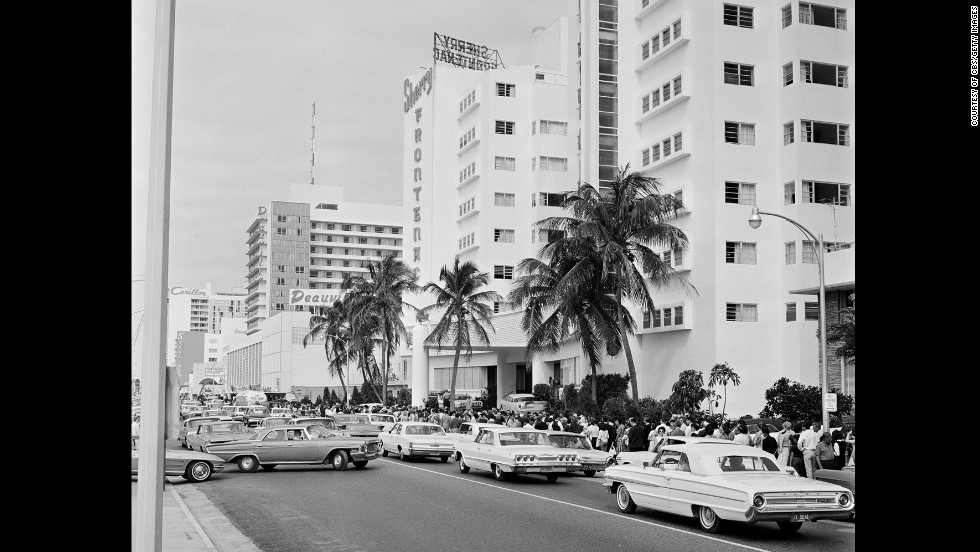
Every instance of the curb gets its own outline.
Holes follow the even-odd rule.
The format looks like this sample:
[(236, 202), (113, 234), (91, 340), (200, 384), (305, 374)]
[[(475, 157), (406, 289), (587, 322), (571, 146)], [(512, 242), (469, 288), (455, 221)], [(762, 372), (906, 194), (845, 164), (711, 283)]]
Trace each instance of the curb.
[(169, 476), (168, 480), (171, 489), (179, 505), (188, 519), (197, 530), (208, 550), (216, 552), (262, 552), (253, 541), (241, 532), (210, 500), (204, 493), (182, 479)]

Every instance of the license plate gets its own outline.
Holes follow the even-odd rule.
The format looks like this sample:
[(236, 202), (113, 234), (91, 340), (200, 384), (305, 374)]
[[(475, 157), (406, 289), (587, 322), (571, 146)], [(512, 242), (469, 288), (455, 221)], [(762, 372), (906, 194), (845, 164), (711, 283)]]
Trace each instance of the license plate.
[(530, 473), (536, 473), (541, 471), (543, 469), (539, 468), (534, 467), (530, 468), (527, 468), (527, 472)]
[(809, 513), (797, 513), (792, 515), (792, 521), (794, 522), (798, 522), (809, 521)]
[(542, 467), (541, 470), (541, 472), (553, 472), (555, 468), (551, 467)]

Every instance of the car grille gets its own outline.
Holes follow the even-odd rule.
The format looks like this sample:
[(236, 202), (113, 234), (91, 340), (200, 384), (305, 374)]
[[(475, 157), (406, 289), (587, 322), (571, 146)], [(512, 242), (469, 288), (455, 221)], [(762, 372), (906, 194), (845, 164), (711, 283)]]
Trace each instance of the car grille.
[(378, 452), (379, 448), (379, 446), (377, 442), (371, 442), (367, 444), (366, 448), (366, 452)]

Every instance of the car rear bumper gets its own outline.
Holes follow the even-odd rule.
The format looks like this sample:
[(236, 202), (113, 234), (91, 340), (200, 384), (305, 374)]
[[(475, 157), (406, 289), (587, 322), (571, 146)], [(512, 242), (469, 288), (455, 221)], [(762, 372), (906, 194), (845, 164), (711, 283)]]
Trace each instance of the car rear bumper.
[(751, 523), (760, 522), (793, 521), (794, 514), (808, 514), (808, 521), (816, 521), (825, 519), (830, 520), (845, 520), (849, 518), (853, 512), (853, 506), (847, 509), (821, 510), (804, 510), (806, 509), (772, 512), (761, 512), (751, 508), (746, 514), (747, 521)]
[(549, 465), (524, 466), (515, 466), (501, 465), (501, 471), (521, 474), (530, 473), (562, 473), (578, 471), (582, 469), (580, 464), (570, 465)]
[(435, 449), (416, 449), (412, 448), (414, 449), (409, 449), (408, 454), (415, 456), (453, 456), (453, 448)]

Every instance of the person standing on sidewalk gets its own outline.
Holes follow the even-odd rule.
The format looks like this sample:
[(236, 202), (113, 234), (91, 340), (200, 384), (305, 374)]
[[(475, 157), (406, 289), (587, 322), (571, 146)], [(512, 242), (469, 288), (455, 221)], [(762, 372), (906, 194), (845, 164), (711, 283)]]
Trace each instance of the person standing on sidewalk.
[(803, 432), (799, 439), (799, 448), (803, 453), (803, 460), (806, 473), (808, 478), (814, 478), (814, 472), (816, 468), (816, 449), (817, 445), (820, 441), (820, 428), (821, 424), (815, 421), (808, 430)]
[(846, 458), (846, 449), (845, 436), (846, 427), (833, 429), (832, 435), (832, 439), (836, 460), (834, 469), (840, 470), (844, 467)]
[(806, 477), (806, 471), (804, 467), (802, 453), (799, 448), (799, 443), (800, 433), (802, 430), (802, 423), (798, 423), (793, 426), (793, 431), (788, 435), (787, 439), (790, 443), (789, 457), (788, 461), (790, 466), (794, 468), (800, 477)]
[(836, 458), (834, 451), (832, 437), (831, 433), (822, 433), (821, 439), (816, 448), (816, 461), (818, 469), (836, 469)]
[(777, 458), (780, 465), (789, 465), (789, 452), (790, 442), (789, 437), (792, 433), (792, 424), (788, 421), (784, 421), (782, 425), (783, 429), (776, 435), (778, 454)]
[(629, 419), (630, 427), (626, 433), (627, 441), (626, 445), (629, 452), (641, 451), (645, 451), (645, 441), (647, 436), (647, 432), (645, 426), (637, 423), (633, 417)]
[(770, 431), (767, 424), (760, 424), (759, 426), (761, 434), (763, 435), (760, 448), (764, 451), (769, 453), (775, 456), (778, 451), (778, 445), (775, 438), (770, 435)]

